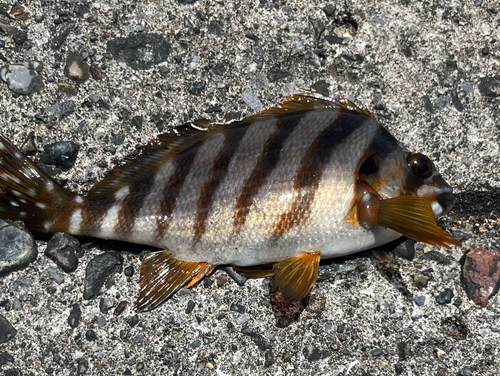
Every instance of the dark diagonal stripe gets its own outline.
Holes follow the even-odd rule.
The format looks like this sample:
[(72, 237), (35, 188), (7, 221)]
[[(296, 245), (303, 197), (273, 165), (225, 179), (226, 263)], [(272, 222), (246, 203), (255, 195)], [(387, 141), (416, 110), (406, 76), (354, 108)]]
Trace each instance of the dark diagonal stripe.
[(104, 199), (94, 199), (90, 194), (83, 202), (81, 215), (82, 217), (82, 222), (79, 233), (81, 235), (91, 236), (95, 236), (101, 230), (102, 222), (106, 215), (108, 211), (116, 202), (114, 196), (111, 196)]
[(194, 239), (198, 242), (206, 231), (206, 222), (214, 202), (215, 195), (220, 185), (226, 177), (229, 165), (245, 133), (249, 126), (241, 127), (227, 128), (223, 130), (225, 138), (222, 148), (215, 160), (212, 169), (209, 174), (201, 191), (197, 204), (197, 216), (194, 228)]
[(261, 188), (265, 185), (270, 174), (274, 171), (278, 164), (283, 146), (285, 142), (302, 119), (304, 114), (302, 113), (294, 116), (282, 118), (276, 123), (277, 130), (270, 136), (266, 142), (262, 153), (250, 176), (246, 181), (235, 207), (234, 221), (233, 224), (236, 234), (240, 232), (244, 225), (253, 203), (253, 198), (260, 192)]
[(191, 169), (198, 147), (196, 147), (185, 151), (179, 155), (175, 157), (173, 161), (174, 165), (174, 171), (169, 177), (164, 187), (160, 207), (160, 212), (157, 218), (156, 230), (159, 237), (164, 237), (171, 223), (171, 217), (182, 189), (185, 180)]
[(294, 198), (287, 212), (282, 214), (274, 229), (273, 235), (275, 238), (279, 237), (296, 225), (304, 223), (310, 217), (310, 207), (314, 200), (328, 157), (332, 152), (339, 145), (357, 129), (362, 125), (366, 117), (362, 117), (355, 113), (345, 112), (341, 111), (337, 116), (333, 122), (316, 137), (306, 152), (301, 162), (300, 168), (294, 180)]
[(151, 171), (131, 183), (129, 187), (129, 194), (124, 199), (121, 205), (120, 211), (118, 213), (118, 219), (117, 226), (115, 230), (117, 234), (130, 235), (133, 230), (136, 218), (141, 209), (146, 198), (149, 194), (154, 183), (155, 171)]

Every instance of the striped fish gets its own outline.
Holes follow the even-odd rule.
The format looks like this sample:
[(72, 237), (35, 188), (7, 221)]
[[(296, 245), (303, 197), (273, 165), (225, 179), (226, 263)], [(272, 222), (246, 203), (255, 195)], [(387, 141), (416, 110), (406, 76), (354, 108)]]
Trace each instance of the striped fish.
[(360, 110), (350, 103), (340, 104), (317, 98), (294, 95), (278, 107), (233, 123), (210, 125), (204, 121), (176, 128), (143, 149), (138, 157), (115, 169), (83, 197), (76, 195), (57, 184), (0, 135), (0, 217), (23, 221), (31, 231), (45, 233), (65, 232), (70, 234), (131, 242), (166, 249), (146, 256), (141, 266), (140, 287), (137, 309), (141, 311), (154, 309), (183, 286), (191, 287), (220, 265), (232, 264), (249, 277), (275, 276), (286, 301), (299, 300), (306, 297), (316, 280), (320, 259), (340, 256), (375, 247), (405, 235), (418, 241), (441, 246), (460, 245), (436, 225), (434, 216), (449, 212), (454, 202), (451, 189), (427, 157), (406, 151), (368, 112)]

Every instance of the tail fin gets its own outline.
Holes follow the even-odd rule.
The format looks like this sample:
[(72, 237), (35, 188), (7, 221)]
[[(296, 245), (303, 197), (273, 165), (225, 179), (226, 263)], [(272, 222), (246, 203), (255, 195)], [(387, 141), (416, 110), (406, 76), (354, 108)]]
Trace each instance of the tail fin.
[(12, 144), (0, 135), (0, 219), (22, 220), (32, 232), (52, 233), (65, 230), (66, 213), (71, 213), (75, 204), (76, 195), (75, 195), (59, 185), (27, 158)]

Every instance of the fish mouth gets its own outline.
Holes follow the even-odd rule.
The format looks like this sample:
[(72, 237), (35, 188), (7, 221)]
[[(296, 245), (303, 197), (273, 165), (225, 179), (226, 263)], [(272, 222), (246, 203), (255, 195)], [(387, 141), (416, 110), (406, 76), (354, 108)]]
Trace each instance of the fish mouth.
[(455, 202), (455, 198), (451, 192), (446, 192), (439, 194), (436, 198), (436, 202), (432, 203), (432, 207), (434, 212), (436, 216), (438, 216), (449, 213), (449, 212), (452, 208)]

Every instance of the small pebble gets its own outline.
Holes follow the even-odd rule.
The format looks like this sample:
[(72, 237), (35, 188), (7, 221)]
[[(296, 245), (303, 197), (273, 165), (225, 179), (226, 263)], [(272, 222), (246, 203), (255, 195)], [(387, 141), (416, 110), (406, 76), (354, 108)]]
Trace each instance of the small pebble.
[(45, 87), (41, 74), (43, 67), (42, 63), (38, 61), (27, 61), (17, 64), (6, 65), (0, 68), (0, 79), (7, 84), (10, 90), (15, 93), (26, 95), (35, 93), (40, 91)]
[(454, 294), (452, 290), (448, 288), (447, 288), (439, 294), (436, 298), (437, 303), (442, 304), (440, 305), (449, 304), (454, 296)]
[(206, 83), (205, 81), (202, 81), (191, 84), (188, 88), (188, 92), (196, 96), (200, 96), (202, 92), (205, 88), (206, 87)]
[(262, 108), (262, 104), (258, 97), (256, 96), (250, 88), (247, 88), (243, 93), (241, 97), (244, 102), (254, 111), (256, 112), (260, 112)]
[(38, 252), (36, 243), (33, 237), (24, 227), (13, 224), (11, 221), (5, 221), (0, 219), (0, 276), (9, 274), (13, 271), (23, 269), (37, 259)]
[[(40, 162), (44, 164), (51, 165), (64, 171), (70, 170), (75, 164), (80, 147), (79, 145), (71, 141), (62, 141), (47, 145), (44, 145), (44, 153), (40, 158)], [(74, 263), (74, 260), (70, 261)], [(73, 242), (72, 244), (77, 244)]]
[(80, 307), (78, 303), (74, 303), (71, 310), (70, 309), (70, 314), (68, 318), (68, 323), (71, 328), (76, 328), (79, 324), (81, 320), (82, 316), (82, 313)]
[(17, 332), (17, 331), (12, 325), (5, 317), (0, 314), (0, 344), (6, 343), (16, 336)]
[(110, 251), (95, 257), (87, 264), (84, 289), (84, 293), (83, 295), (84, 299), (94, 299), (101, 293), (101, 289), (107, 279), (117, 273), (121, 273), (123, 265), (123, 256), (119, 253), (115, 251)]
[(76, 270), (78, 266), (78, 258), (76, 255), (76, 250), (80, 245), (79, 241), (66, 233), (59, 232), (53, 235), (53, 236), (48, 243), (44, 254), (57, 264), (60, 269), (67, 273), (70, 273)]
[(84, 82), (88, 80), (90, 76), (89, 71), (89, 67), (81, 55), (75, 52), (73, 52), (68, 55), (65, 66), (64, 70), (64, 74), (70, 79), (74, 81), (80, 82)]

